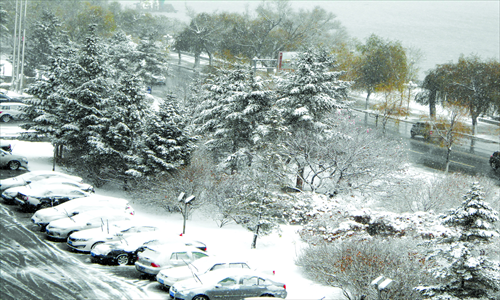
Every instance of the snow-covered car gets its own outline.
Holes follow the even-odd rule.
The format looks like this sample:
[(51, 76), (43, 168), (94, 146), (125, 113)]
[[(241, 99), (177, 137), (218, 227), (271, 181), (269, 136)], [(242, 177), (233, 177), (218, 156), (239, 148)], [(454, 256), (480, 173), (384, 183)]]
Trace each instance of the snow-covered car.
[(174, 236), (170, 233), (167, 233), (163, 231), (156, 231), (154, 232), (149, 232), (137, 235), (132, 235), (114, 242), (108, 242), (98, 245), (91, 250), (92, 262), (97, 262), (107, 264), (112, 264), (125, 265), (134, 263), (137, 259), (137, 252), (143, 249), (144, 245), (152, 244), (159, 240), (168, 240), (173, 245), (177, 244), (187, 246), (194, 246), (203, 251), (206, 249), (206, 245), (202, 242), (190, 240), (184, 237)]
[(100, 228), (98, 227), (106, 228), (111, 224), (119, 222), (132, 221), (134, 217), (133, 215), (112, 209), (100, 209), (102, 210), (89, 211), (70, 217), (51, 221), (46, 227), (46, 232), (49, 239), (60, 240), (67, 240), (68, 236), (77, 231), (94, 228)]
[(183, 266), (172, 269), (164, 269), (159, 272), (156, 277), (157, 281), (164, 287), (168, 289), (177, 282), (183, 280), (191, 278), (194, 275), (199, 276), (208, 272), (227, 268), (236, 269), (251, 269), (244, 260), (226, 258), (222, 258), (215, 256), (209, 256), (211, 257), (202, 258), (195, 261), (187, 266)]
[(17, 170), (21, 167), (25, 168), (26, 170), (28, 167), (28, 160), (27, 158), (23, 156), (15, 155), (2, 149), (0, 149), (0, 166), (3, 167), (7, 167), (11, 170)]
[(19, 192), (24, 192), (28, 190), (37, 190), (45, 188), (52, 185), (60, 185), (80, 189), (86, 192), (93, 193), (95, 192), (94, 187), (91, 185), (75, 181), (64, 179), (52, 178), (45, 179), (38, 181), (36, 181), (24, 186), (18, 186), (6, 189), (1, 195), (2, 199), (7, 203), (15, 203), (15, 199)]
[(97, 195), (93, 194), (88, 197), (75, 199), (53, 207), (41, 209), (34, 213), (31, 219), (33, 223), (39, 226), (43, 232), (48, 223), (55, 220), (74, 216), (84, 212), (104, 209), (106, 210), (110, 209), (123, 212), (127, 214), (134, 215), (134, 210), (126, 199)]
[(110, 231), (99, 228), (88, 229), (76, 232), (70, 235), (67, 240), (67, 245), (72, 249), (81, 252), (90, 252), (96, 245), (108, 242), (117, 241), (121, 239), (125, 239), (131, 236), (146, 233), (144, 232), (158, 231), (157, 227), (149, 225), (143, 225), (133, 224), (129, 222), (110, 228)]
[(82, 178), (76, 176), (68, 175), (63, 173), (52, 171), (33, 171), (14, 177), (0, 180), (0, 191), (4, 191), (5, 189), (10, 188), (16, 186), (21, 186), (29, 184), (33, 182), (45, 179), (52, 178), (59, 178), (78, 182), (83, 183)]
[(12, 151), (12, 146), (10, 142), (5, 140), (0, 140), (0, 149), (1, 149), (7, 152), (11, 153)]
[(3, 122), (9, 122), (12, 120), (17, 120), (22, 119), (24, 115), (23, 108), (24, 107), (29, 106), (25, 104), (18, 102), (4, 102), (0, 103), (0, 120)]
[(174, 299), (194, 300), (229, 299), (240, 300), (249, 297), (268, 297), (287, 298), (286, 284), (275, 281), (259, 273), (259, 272), (246, 269), (222, 269), (214, 271), (195, 277), (177, 282), (169, 289), (170, 297)]
[(489, 163), (490, 165), (494, 172), (500, 172), (500, 151), (496, 151), (490, 156)]
[(167, 244), (165, 245), (151, 245), (144, 247), (143, 251), (138, 251), (137, 256), (137, 260), (135, 263), (136, 270), (146, 275), (157, 275), (160, 270), (174, 267), (183, 266), (198, 259), (209, 256), (207, 253), (195, 247), (189, 246), (179, 246), (177, 245)]
[[(19, 187), (19, 191), (15, 198), (16, 203), (25, 211), (35, 211), (39, 209), (51, 207), (64, 203), (73, 199), (87, 197), (91, 195), (91, 193), (76, 187), (60, 184), (52, 184), (50, 185), (45, 185), (33, 187), (27, 186)], [(92, 186), (88, 185), (87, 186), (86, 190), (90, 189), (93, 190)]]

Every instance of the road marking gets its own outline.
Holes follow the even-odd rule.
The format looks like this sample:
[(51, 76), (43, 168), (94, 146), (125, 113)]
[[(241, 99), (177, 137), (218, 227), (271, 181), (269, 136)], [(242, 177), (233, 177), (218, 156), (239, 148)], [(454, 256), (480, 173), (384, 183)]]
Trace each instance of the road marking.
[(475, 168), (475, 166), (469, 165), (464, 163), (456, 162), (457, 161), (450, 160), (450, 162), (451, 162), (464, 165), (470, 167)]
[(409, 151), (420, 154), (425, 154), (420, 152), (419, 152), (409, 149), (408, 148)]

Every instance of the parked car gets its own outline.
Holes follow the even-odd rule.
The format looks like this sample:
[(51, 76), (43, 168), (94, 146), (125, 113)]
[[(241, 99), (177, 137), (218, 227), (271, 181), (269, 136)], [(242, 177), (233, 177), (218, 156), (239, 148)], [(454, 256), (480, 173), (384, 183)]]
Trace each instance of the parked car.
[(110, 209), (118, 211), (123, 211), (124, 213), (134, 215), (134, 209), (129, 204), (128, 200), (119, 198), (97, 195), (92, 194), (89, 197), (74, 199), (54, 207), (46, 208), (38, 210), (31, 218), (32, 222), (40, 227), (43, 232), (48, 223), (55, 220), (74, 216), (84, 212), (105, 209), (105, 210)]
[(67, 245), (73, 250), (81, 252), (90, 252), (95, 246), (106, 242), (117, 241), (121, 239), (125, 239), (130, 236), (158, 230), (156, 226), (134, 224), (127, 222), (116, 226), (109, 230), (103, 230), (100, 228), (89, 229), (76, 232), (70, 235), (67, 240)]
[(496, 172), (500, 172), (500, 151), (496, 151), (490, 156), (489, 163), (492, 169)]
[(4, 140), (0, 140), (0, 149), (1, 149), (7, 152), (11, 153), (12, 151), (12, 147), (10, 142)]
[(152, 232), (147, 232), (142, 234), (132, 235), (114, 242), (108, 242), (98, 245), (91, 250), (91, 261), (106, 264), (115, 264), (122, 265), (133, 264), (137, 259), (137, 252), (144, 250), (145, 245), (152, 244), (159, 240), (168, 240), (171, 245), (175, 245), (194, 246), (201, 250), (206, 249), (206, 245), (198, 241), (193, 241), (184, 237), (172, 236), (171, 233), (166, 233), (163, 231), (156, 231)]
[(132, 215), (108, 208), (94, 211), (89, 211), (70, 217), (51, 221), (46, 227), (46, 232), (49, 239), (58, 240), (66, 240), (68, 236), (77, 231), (88, 229), (101, 227), (105, 228), (111, 224), (118, 222), (129, 221), (133, 220), (133, 215)]
[(77, 187), (69, 186), (61, 184), (53, 184), (49, 185), (35, 187), (25, 186), (18, 188), (20, 189), (15, 198), (16, 203), (25, 211), (35, 211), (39, 209), (51, 207), (64, 203), (73, 199), (87, 197), (92, 194)]
[(157, 281), (164, 287), (168, 289), (174, 284), (179, 281), (191, 278), (194, 275), (199, 276), (208, 272), (217, 270), (230, 268), (233, 269), (250, 269), (247, 263), (243, 260), (224, 258), (213, 256), (199, 259), (188, 265), (179, 267), (172, 269), (164, 269), (159, 272), (156, 277)]
[(255, 271), (244, 269), (221, 269), (175, 283), (170, 289), (170, 297), (174, 299), (193, 300), (201, 300), (220, 299), (231, 300), (229, 299), (240, 300), (249, 297), (268, 297), (287, 298), (286, 284), (275, 281)]
[(23, 186), (31, 183), (37, 181), (50, 178), (56, 178), (67, 179), (83, 183), (82, 178), (76, 176), (68, 175), (63, 173), (52, 171), (35, 171), (29, 172), (12, 178), (4, 179), (0, 180), (0, 191), (4, 191), (5, 189), (10, 188), (16, 186)]
[(421, 136), (426, 140), (430, 140), (433, 138), (440, 138), (439, 134), (437, 134), (438, 129), (439, 130), (446, 130), (444, 124), (431, 124), (427, 122), (418, 122), (414, 124), (413, 123), (411, 130), (410, 129), (411, 138), (415, 138), (417, 136)]
[(0, 120), (3, 122), (9, 122), (12, 120), (19, 120), (23, 118), (25, 113), (24, 114), (23, 108), (29, 106), (25, 104), (20, 102), (3, 102), (1, 103), (0, 104)]
[(25, 168), (26, 170), (28, 167), (28, 160), (26, 157), (12, 154), (2, 149), (0, 149), (0, 166), (3, 167), (7, 166), (10, 170), (17, 170), (21, 167)]
[(0, 93), (0, 104), (15, 103), (22, 103), (22, 99), (14, 97), (11, 97), (4, 93)]
[[(68, 180), (63, 180), (56, 178), (49, 178), (38, 181), (36, 181), (24, 186), (18, 186), (10, 188), (4, 190), (1, 196), (5, 202), (11, 204), (16, 203), (15, 199), (18, 194), (31, 190), (35, 191), (40, 190), (52, 185), (60, 185), (80, 189), (86, 192), (93, 193), (95, 192), (94, 187), (91, 185), (74, 181)], [(28, 193), (33, 193), (32, 191)]]
[(203, 257), (208, 257), (207, 253), (195, 247), (189, 246), (177, 246), (170, 244), (164, 245), (147, 245), (142, 251), (138, 251), (137, 256), (137, 261), (135, 262), (136, 270), (146, 275), (157, 275), (160, 270), (174, 267), (183, 266), (187, 264)]

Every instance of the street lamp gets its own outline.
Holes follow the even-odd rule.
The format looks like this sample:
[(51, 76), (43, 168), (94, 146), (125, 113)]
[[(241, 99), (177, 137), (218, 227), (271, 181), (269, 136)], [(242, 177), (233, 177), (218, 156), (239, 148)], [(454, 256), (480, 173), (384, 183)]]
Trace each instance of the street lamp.
[(187, 212), (188, 206), (188, 204), (190, 204), (195, 200), (195, 196), (193, 195), (190, 196), (185, 199), (184, 199), (186, 194), (183, 192), (181, 192), (178, 197), (178, 201), (182, 203), (183, 202), (184, 203), (183, 216), (183, 229), (182, 234), (185, 234), (186, 221), (188, 216), (188, 210)]
[(381, 275), (371, 282), (371, 286), (372, 285), (377, 289), (378, 299), (379, 300), (381, 300), (381, 294), (382, 290), (387, 290), (393, 284), (393, 280), (388, 278), (386, 278), (382, 275)]

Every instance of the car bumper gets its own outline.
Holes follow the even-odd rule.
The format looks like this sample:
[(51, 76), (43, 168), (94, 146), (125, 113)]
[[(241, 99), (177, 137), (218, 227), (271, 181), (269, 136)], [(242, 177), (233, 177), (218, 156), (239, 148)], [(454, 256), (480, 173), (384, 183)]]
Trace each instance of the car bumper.
[(17, 203), (15, 201), (15, 197), (11, 197), (4, 194), (2, 194), (1, 197), (4, 201), (5, 202), (9, 204), (13, 204)]
[(161, 268), (157, 268), (146, 266), (140, 263), (136, 262), (135, 264), (136, 270), (142, 273), (143, 273), (151, 275), (156, 275), (159, 273), (160, 269)]
[(67, 238), (67, 233), (63, 232), (55, 231), (47, 229), (46, 228), (46, 233), (50, 239), (61, 240), (66, 240)]
[(74, 242), (68, 239), (67, 243), (68, 247), (69, 247), (73, 250), (80, 252), (86, 252), (86, 253), (90, 252), (90, 249), (87, 249), (87, 244), (83, 244), (78, 242)]

